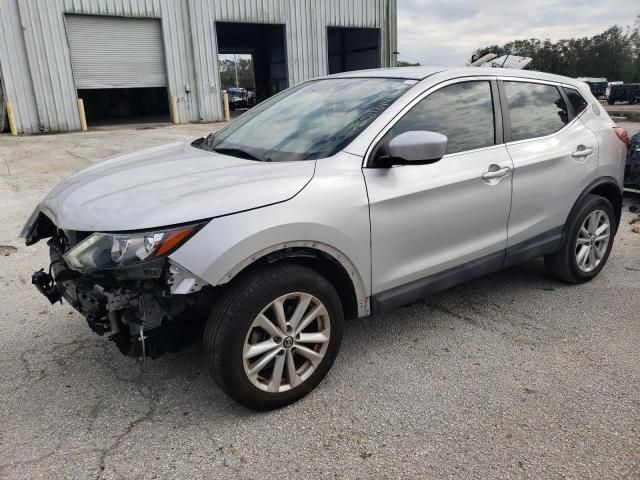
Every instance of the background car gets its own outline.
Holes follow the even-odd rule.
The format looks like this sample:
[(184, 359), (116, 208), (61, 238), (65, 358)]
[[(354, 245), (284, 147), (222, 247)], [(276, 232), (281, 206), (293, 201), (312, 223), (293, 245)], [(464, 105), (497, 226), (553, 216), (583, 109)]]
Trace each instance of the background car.
[(640, 98), (640, 83), (630, 83), (628, 84), (616, 85), (612, 86), (607, 100), (609, 105), (613, 105), (617, 102), (627, 102), (631, 105), (636, 103), (637, 99)]

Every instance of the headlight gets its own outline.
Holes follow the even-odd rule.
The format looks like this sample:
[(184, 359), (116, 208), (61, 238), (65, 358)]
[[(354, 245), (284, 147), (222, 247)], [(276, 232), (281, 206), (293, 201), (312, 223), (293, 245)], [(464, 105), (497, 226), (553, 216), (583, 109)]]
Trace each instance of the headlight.
[(110, 269), (130, 266), (136, 264), (153, 260), (166, 255), (176, 249), (205, 224), (199, 224), (168, 229), (136, 233), (94, 233), (77, 245), (64, 255), (64, 259), (70, 268), (81, 271), (85, 270)]

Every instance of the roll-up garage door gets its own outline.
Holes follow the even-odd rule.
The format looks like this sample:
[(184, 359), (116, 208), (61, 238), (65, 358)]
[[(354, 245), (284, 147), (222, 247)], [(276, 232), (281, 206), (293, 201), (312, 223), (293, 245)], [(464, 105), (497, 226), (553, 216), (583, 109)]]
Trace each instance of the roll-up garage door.
[(65, 15), (65, 20), (70, 51), (73, 74), (77, 89), (137, 88), (144, 87), (166, 87), (167, 83), (166, 67), (162, 43), (162, 33), (160, 20), (148, 19), (79, 15)]

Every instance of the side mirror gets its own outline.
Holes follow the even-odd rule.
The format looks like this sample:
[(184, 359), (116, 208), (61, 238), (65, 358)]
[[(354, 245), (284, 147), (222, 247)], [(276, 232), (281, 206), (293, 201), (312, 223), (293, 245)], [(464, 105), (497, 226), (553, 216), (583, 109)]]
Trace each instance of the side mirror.
[(441, 159), (444, 155), (446, 151), (448, 140), (447, 136), (439, 133), (427, 131), (408, 131), (393, 138), (389, 143), (388, 148), (390, 159), (392, 164), (418, 163), (430, 163)]

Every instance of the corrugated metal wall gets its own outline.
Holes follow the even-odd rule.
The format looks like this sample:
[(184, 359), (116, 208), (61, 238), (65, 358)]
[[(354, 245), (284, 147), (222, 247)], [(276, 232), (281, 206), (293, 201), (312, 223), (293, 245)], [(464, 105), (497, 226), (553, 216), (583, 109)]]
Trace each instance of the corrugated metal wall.
[(5, 128), (6, 128), (5, 121), (6, 117), (5, 102), (4, 90), (3, 88), (1, 70), (0, 73), (0, 133), (4, 132)]
[(20, 133), (36, 133), (40, 131), (40, 125), (27, 57), (25, 42), (22, 33), (22, 29), (17, 0), (0, 0), (0, 71), (2, 75), (4, 92), (7, 99), (11, 100), (14, 106), (15, 119)]
[(179, 98), (179, 113), (181, 122), (214, 121), (222, 119), (220, 84), (217, 59), (216, 21), (285, 24), (289, 86), (328, 72), (327, 26), (368, 27), (381, 29), (381, 66), (391, 65), (395, 45), (395, 20), (396, 0), (45, 0), (0, 0), (0, 68), (4, 76), (6, 96), (14, 102), (19, 132), (79, 130), (80, 126), (76, 103), (77, 96), (72, 73), (64, 21), (64, 13), (134, 17), (161, 18), (169, 94)]

